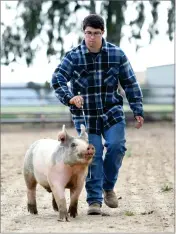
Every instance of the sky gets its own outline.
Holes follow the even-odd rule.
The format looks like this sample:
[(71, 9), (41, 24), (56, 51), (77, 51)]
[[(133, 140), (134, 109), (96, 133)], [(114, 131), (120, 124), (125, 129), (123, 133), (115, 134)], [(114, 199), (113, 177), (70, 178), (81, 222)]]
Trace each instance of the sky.
[[(165, 33), (167, 29), (167, 9), (171, 4), (167, 1), (160, 3), (159, 10), (159, 16), (158, 27), (160, 34), (154, 39), (150, 45), (148, 45), (148, 36), (145, 24), (142, 33), (142, 42), (143, 48), (139, 49), (137, 53), (135, 50), (134, 43), (130, 44), (127, 39), (122, 39), (120, 46), (125, 53), (129, 59), (132, 66), (135, 72), (144, 71), (149, 67), (171, 64), (175, 63), (174, 62), (174, 39), (171, 43), (168, 37)], [(28, 82), (30, 81), (42, 83), (46, 81), (51, 81), (52, 74), (59, 63), (56, 59), (52, 59), (50, 63), (48, 63), (45, 53), (45, 51), (41, 51), (36, 57), (34, 65), (29, 68), (23, 64), (5, 66), (1, 66), (1, 83), (11, 83)], [(1, 21), (7, 24), (13, 24), (13, 20), (16, 13), (13, 11), (9, 12), (5, 7), (6, 1), (1, 1)], [(136, 15), (135, 9), (132, 2), (129, 2), (129, 6), (127, 12), (126, 10), (127, 21)], [(74, 37), (73, 33), (71, 33), (65, 37), (65, 49), (69, 51), (70, 43)], [(151, 18), (150, 15), (150, 6), (147, 2), (144, 2), (146, 6), (146, 10), (149, 13), (147, 17), (147, 23), (150, 23)], [(85, 12), (81, 11), (78, 16), (82, 21), (85, 16)], [(129, 31), (127, 27), (122, 30), (124, 34), (128, 35)], [(8, 5), (15, 6), (15, 1), (8, 1)], [(12, 68), (15, 71), (11, 72)]]

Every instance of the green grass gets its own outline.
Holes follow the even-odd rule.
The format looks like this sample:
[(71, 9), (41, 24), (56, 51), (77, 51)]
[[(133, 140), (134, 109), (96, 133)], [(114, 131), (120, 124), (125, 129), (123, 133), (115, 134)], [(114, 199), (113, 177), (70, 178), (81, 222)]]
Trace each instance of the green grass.
[(173, 189), (170, 185), (166, 185), (166, 184), (162, 186), (161, 191), (163, 192), (167, 192)]
[[(17, 107), (11, 106), (5, 107), (1, 107), (1, 113), (6, 112), (14, 113), (17, 112), (33, 112), (31, 113), (39, 112), (57, 112), (55, 113), (69, 111), (69, 109), (67, 106), (61, 105), (53, 105), (49, 106), (49, 105), (47, 106), (23, 106), (25, 107), (21, 106)], [(145, 106), (144, 104), (144, 112), (146, 111), (148, 112), (153, 111), (157, 112), (162, 111), (168, 113), (166, 112), (170, 112), (174, 111), (174, 106), (172, 105), (150, 105), (146, 104)], [(129, 106), (125, 105), (124, 106), (124, 111), (131, 111)]]
[(126, 153), (125, 154), (126, 157), (131, 157), (132, 155), (132, 149), (130, 145), (127, 149)]
[[(174, 105), (156, 105), (144, 104), (144, 113), (145, 111), (150, 112), (151, 110), (151, 112), (155, 111), (156, 112), (162, 111), (165, 112), (170, 112), (174, 111)], [(124, 109), (125, 111), (129, 111), (130, 109), (130, 107), (126, 105), (125, 104)]]
[(56, 106), (51, 105), (53, 106), (23, 106), (25, 107), (21, 106), (17, 107), (12, 106), (11, 108), (11, 106), (5, 107), (1, 107), (1, 113), (6, 112), (13, 113), (20, 112), (18, 113), (23, 112), (21, 113), (29, 112), (33, 113), (38, 112), (48, 112), (46, 113), (52, 112), (56, 112), (56, 113), (60, 112), (64, 112), (69, 110), (69, 108), (65, 106), (55, 105)]
[(125, 215), (128, 216), (134, 216), (134, 213), (131, 211), (125, 211)]
[(8, 119), (11, 118), (9, 119), (13, 118), (14, 118), (14, 119), (18, 117), (16, 114), (1, 114), (1, 118), (4, 119)]

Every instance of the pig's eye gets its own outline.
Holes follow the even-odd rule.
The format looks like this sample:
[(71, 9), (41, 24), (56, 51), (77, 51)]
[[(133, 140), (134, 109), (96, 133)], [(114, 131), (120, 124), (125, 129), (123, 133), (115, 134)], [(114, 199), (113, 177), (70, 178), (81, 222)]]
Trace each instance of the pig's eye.
[(76, 147), (76, 145), (77, 144), (73, 143), (71, 145), (72, 148)]

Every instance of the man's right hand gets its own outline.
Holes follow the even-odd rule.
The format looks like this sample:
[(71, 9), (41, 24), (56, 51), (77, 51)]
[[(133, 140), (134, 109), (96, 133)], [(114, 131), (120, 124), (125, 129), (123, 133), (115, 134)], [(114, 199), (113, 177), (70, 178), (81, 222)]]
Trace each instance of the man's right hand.
[(83, 106), (84, 100), (80, 95), (76, 95), (78, 96), (74, 96), (74, 97), (70, 99), (69, 103), (76, 106), (77, 108), (81, 108)]

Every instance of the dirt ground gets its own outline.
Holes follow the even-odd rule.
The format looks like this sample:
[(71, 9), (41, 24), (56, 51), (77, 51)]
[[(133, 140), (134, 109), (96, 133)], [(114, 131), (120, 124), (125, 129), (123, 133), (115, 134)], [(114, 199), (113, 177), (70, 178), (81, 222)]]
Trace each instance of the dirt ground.
[[(115, 191), (119, 198), (119, 207), (115, 209), (110, 209), (104, 203), (102, 209), (111, 216), (86, 216), (87, 210), (86, 193), (84, 188), (82, 192), (79, 201), (78, 218), (71, 218), (71, 222), (57, 222), (58, 217), (57, 212), (53, 211), (51, 203), (51, 194), (46, 192), (42, 187), (37, 186), (37, 195), (38, 215), (32, 215), (27, 212), (26, 201), (26, 189), (22, 172), (22, 168), (24, 155), (27, 149), (35, 140), (46, 137), (55, 138), (59, 129), (49, 128), (42, 129), (40, 128), (25, 128), (21, 129), (17, 128), (2, 129), (1, 142), (1, 232), (20, 233), (52, 233), (57, 232), (66, 233), (102, 233), (133, 232), (137, 233), (146, 232), (174, 232), (174, 221), (175, 217), (174, 206), (174, 123), (163, 123), (145, 124), (142, 129), (138, 130), (131, 125), (127, 127), (126, 135), (128, 152), (124, 158), (117, 183), (116, 184)], [(69, 129), (69, 133), (76, 134), (75, 129)], [(66, 192), (67, 200), (69, 203), (69, 195), (68, 190)]]

